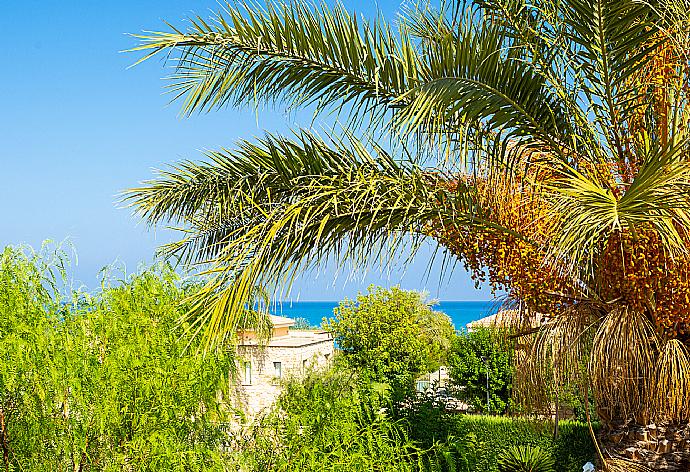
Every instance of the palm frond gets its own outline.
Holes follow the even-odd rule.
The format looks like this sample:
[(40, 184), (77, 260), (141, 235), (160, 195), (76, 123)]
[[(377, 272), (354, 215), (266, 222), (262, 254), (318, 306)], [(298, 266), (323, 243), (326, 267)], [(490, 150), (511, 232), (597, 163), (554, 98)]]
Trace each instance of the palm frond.
[(504, 28), (487, 21), (467, 19), (457, 27), (454, 34), (430, 41), (424, 53), (425, 61), (421, 64), (419, 84), (393, 101), (402, 108), (395, 118), (398, 125), (405, 128), (437, 132), (462, 123), (481, 123), (483, 127), (496, 131), (506, 131), (509, 137), (517, 138), (529, 135), (532, 140), (552, 143), (555, 153), (564, 148), (563, 143), (555, 145), (569, 128), (569, 122), (559, 99), (551, 93), (543, 76), (533, 67), (524, 61), (519, 47), (512, 44)]
[(385, 112), (390, 100), (407, 90), (416, 79), (419, 59), (412, 44), (381, 19), (373, 23), (362, 22), (337, 3), (331, 8), (322, 3), (318, 8), (299, 1), (285, 3), (269, 3), (264, 7), (249, 3), (241, 3), (237, 6), (226, 4), (224, 13), (218, 13), (210, 23), (199, 17), (191, 19), (192, 26), (189, 31), (156, 32), (137, 36), (143, 43), (131, 50), (147, 52), (140, 62), (165, 51), (175, 59), (175, 70), (169, 88), (176, 98), (184, 98), (182, 110), (185, 114), (231, 105), (235, 106), (265, 102), (286, 102), (289, 107), (317, 104), (317, 113), (327, 109), (345, 110), (352, 120)]
[(604, 163), (588, 168), (583, 166), (579, 169), (568, 166), (561, 167), (562, 173), (545, 186), (547, 198), (551, 200), (552, 206), (549, 218), (556, 236), (550, 249), (552, 258), (561, 258), (573, 273), (580, 273), (580, 280), (592, 280), (597, 259), (610, 235), (618, 231), (628, 231), (635, 234), (647, 228), (653, 228), (662, 240), (663, 249), (673, 255), (685, 254), (686, 229), (690, 224), (690, 164), (684, 157), (687, 147), (686, 142), (680, 141), (663, 148), (651, 144), (639, 171), (630, 185), (622, 190), (619, 184), (613, 180), (613, 171), (607, 170), (612, 165)]
[(653, 405), (652, 410), (654, 417), (662, 420), (676, 422), (687, 421), (690, 416), (690, 405), (687, 401), (690, 396), (690, 354), (687, 348), (677, 339), (666, 340), (663, 346), (657, 364), (655, 374)]
[[(465, 187), (451, 192), (443, 185), (444, 175), (423, 170), (411, 161), (397, 161), (375, 143), (368, 146), (351, 136), (345, 141), (332, 138), (326, 141), (304, 131), (293, 140), (270, 136), (256, 143), (242, 143), (237, 151), (214, 153), (213, 162), (195, 167), (187, 163), (180, 176), (172, 170), (125, 195), (126, 200), (153, 223), (163, 219), (184, 216), (188, 237), (167, 247), (168, 254), (181, 256), (195, 262), (210, 263), (207, 272), (215, 277), (194, 301), (195, 319), (208, 326), (208, 333), (219, 333), (220, 340), (229, 336), (253, 286), (273, 288), (289, 285), (295, 274), (335, 257), (341, 265), (347, 261), (360, 268), (374, 261), (386, 266), (403, 245), (413, 252), (425, 239), (431, 225), (483, 225), (481, 209), (474, 202), (471, 188)], [(210, 178), (199, 179), (206, 172)]]
[(605, 460), (605, 467), (608, 472), (654, 472), (651, 468), (632, 460), (620, 458), (610, 458)]
[(586, 96), (595, 119), (595, 123), (606, 140), (608, 147), (617, 157), (620, 162), (625, 162), (623, 139), (624, 132), (623, 123), (635, 106), (635, 91), (626, 88), (626, 81), (641, 65), (655, 46), (649, 40), (654, 36), (656, 29), (653, 23), (653, 15), (648, 3), (631, 0), (573, 0), (564, 4), (572, 48), (571, 53), (585, 83), (581, 90)]
[(604, 418), (615, 418), (619, 415), (624, 418), (630, 418), (640, 414), (648, 416), (651, 399), (651, 387), (659, 341), (653, 326), (642, 314), (625, 307), (616, 307), (609, 312), (599, 327), (595, 336), (588, 369), (593, 391), (597, 399), (597, 405), (601, 412), (606, 412)]
[(527, 338), (525, 348), (519, 355), (516, 377), (516, 389), (515, 394), (520, 403), (532, 411), (544, 411), (552, 405), (558, 391), (575, 386), (586, 386), (587, 373), (585, 367), (591, 351), (593, 339), (602, 316), (602, 309), (589, 303), (578, 303), (553, 314), (547, 322), (540, 326), (538, 330), (531, 338)]

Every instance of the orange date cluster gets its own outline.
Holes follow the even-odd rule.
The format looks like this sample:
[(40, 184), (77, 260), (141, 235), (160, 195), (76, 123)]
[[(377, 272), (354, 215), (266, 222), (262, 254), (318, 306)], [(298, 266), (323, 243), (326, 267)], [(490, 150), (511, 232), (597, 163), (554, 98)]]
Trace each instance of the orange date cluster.
[[(549, 314), (575, 302), (580, 296), (577, 283), (565, 272), (549, 264), (548, 249), (552, 229), (543, 216), (546, 209), (529, 187), (516, 182), (490, 183), (477, 182), (473, 182), (483, 206), (491, 209), (490, 220), (515, 234), (479, 226), (434, 227), (430, 233), (446, 248), (461, 259), (477, 284), (488, 283), (492, 290), (507, 290), (510, 297), (522, 302), (533, 312)], [(651, 228), (634, 233), (614, 231), (603, 244), (604, 248), (595, 264), (595, 289), (601, 301), (619, 301), (646, 313), (653, 319), (660, 334), (668, 338), (679, 338), (686, 342), (690, 342), (690, 256), (668, 254), (655, 231)], [(458, 183), (448, 182), (444, 184), (449, 191)]]

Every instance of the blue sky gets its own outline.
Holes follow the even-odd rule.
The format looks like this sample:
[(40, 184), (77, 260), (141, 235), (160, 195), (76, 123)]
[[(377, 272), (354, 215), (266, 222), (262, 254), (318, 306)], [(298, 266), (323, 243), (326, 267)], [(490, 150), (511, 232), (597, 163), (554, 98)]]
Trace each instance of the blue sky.
[[(195, 14), (208, 15), (219, 8), (215, 1), (61, 1), (5, 0), (0, 7), (0, 29), (7, 41), (0, 51), (0, 94), (2, 108), (0, 118), (0, 246), (26, 244), (38, 247), (44, 239), (72, 241), (78, 255), (78, 263), (72, 270), (76, 282), (95, 289), (99, 268), (117, 261), (133, 272), (140, 263), (152, 260), (156, 246), (175, 237), (166, 229), (151, 230), (116, 204), (118, 192), (152, 176), (152, 170), (183, 159), (200, 157), (199, 150), (228, 146), (240, 138), (259, 136), (266, 130), (284, 132), (300, 124), (280, 110), (263, 111), (258, 117), (253, 111), (230, 109), (181, 120), (176, 104), (169, 105), (162, 88), (166, 72), (161, 61), (153, 60), (127, 70), (137, 55), (119, 52), (135, 45), (135, 40), (124, 33), (165, 29), (164, 20), (183, 26), (185, 17)], [(353, 295), (371, 283), (389, 285), (400, 283), (404, 288), (427, 289), (435, 297), (447, 300), (490, 299), (489, 291), (477, 291), (466, 273), (460, 268), (439, 284), (438, 263), (425, 278), (430, 251), (422, 251), (404, 274), (396, 268), (388, 275), (376, 273), (350, 278), (343, 273), (334, 281), (334, 268), (325, 268), (318, 274), (308, 274), (296, 282), (291, 298), (306, 300), (334, 300)], [(347, 6), (371, 16), (376, 8), (374, 2), (345, 2)], [(395, 15), (399, 2), (379, 2), (378, 7), (389, 19)]]

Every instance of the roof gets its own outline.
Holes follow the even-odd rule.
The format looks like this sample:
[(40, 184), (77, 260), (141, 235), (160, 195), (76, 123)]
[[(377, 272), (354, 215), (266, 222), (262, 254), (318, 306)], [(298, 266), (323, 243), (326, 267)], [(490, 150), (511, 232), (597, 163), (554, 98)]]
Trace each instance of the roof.
[[(491, 327), (497, 327), (502, 328), (509, 327), (518, 321), (520, 314), (518, 310), (510, 309), (512, 310), (502, 310), (494, 314), (469, 323), (465, 327), (470, 331), (477, 328), (484, 327), (488, 328)], [(529, 324), (533, 327), (536, 327), (542, 324), (543, 315), (535, 315)]]
[(295, 320), (291, 318), (281, 316), (273, 315), (269, 315), (270, 320), (273, 326), (274, 327), (278, 327), (291, 326), (295, 325)]
[[(326, 342), (333, 342), (333, 338), (330, 332), (319, 330), (308, 331), (290, 331), (287, 336), (273, 337), (263, 346), (269, 348), (284, 347), (299, 347)], [(260, 341), (254, 338), (241, 340), (239, 346), (254, 346), (261, 345)]]

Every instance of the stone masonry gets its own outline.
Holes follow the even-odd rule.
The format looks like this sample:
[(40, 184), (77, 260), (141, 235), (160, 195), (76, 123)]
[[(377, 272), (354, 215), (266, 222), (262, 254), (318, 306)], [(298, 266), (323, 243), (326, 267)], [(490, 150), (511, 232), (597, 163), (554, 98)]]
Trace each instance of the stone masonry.
[(273, 328), (273, 335), (270, 340), (262, 345), (249, 333), (245, 333), (238, 347), (238, 371), (239, 375), (237, 389), (240, 406), (249, 417), (253, 417), (272, 405), (280, 393), (282, 380), (303, 375), (307, 371), (325, 366), (332, 360), (334, 352), (334, 342), (330, 333), (323, 331), (306, 331), (289, 329), (295, 321), (284, 317), (272, 316)]

